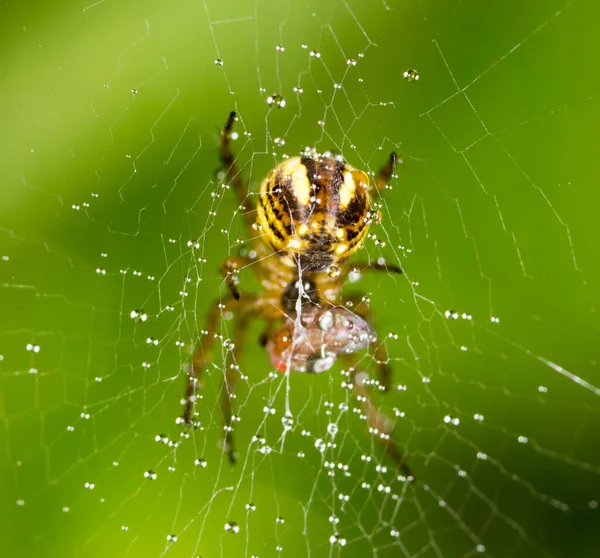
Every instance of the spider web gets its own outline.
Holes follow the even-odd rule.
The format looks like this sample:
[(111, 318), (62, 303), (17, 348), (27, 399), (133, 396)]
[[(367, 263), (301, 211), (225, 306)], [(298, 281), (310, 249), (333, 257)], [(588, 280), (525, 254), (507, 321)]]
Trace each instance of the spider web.
[[(2, 8), (0, 223), (1, 506), (4, 530), (0, 548), (2, 556), (473, 556), (596, 555), (600, 490), (598, 337), (597, 178), (598, 76), (594, 69), (599, 43), (590, 23), (600, 15), (593, 2), (354, 1), (133, 3), (102, 0), (89, 4), (60, 3), (51, 10), (11, 3)], [(239, 367), (233, 424), (239, 459), (233, 467), (219, 444), (224, 434), (220, 404), (235, 331), (228, 312), (222, 312), (215, 330), (205, 331), (209, 305), (228, 296), (219, 268), (223, 259), (250, 249), (240, 210), (218, 164), (219, 132), (231, 110), (239, 112), (232, 146), (252, 200), (271, 167), (309, 146), (339, 154), (355, 167), (374, 174), (394, 149), (403, 161), (381, 200), (383, 217), (353, 261), (386, 260), (403, 268), (404, 276), (368, 272), (345, 279), (344, 297), (360, 292), (393, 368), (391, 392), (380, 393), (373, 351), (366, 351), (358, 365), (370, 376), (373, 403), (396, 424), (393, 436), (417, 478), (409, 483), (370, 434), (341, 364), (320, 375), (274, 373), (258, 340), (265, 324), (252, 323), (234, 365)], [(182, 393), (194, 346), (203, 335), (216, 335), (215, 358), (204, 374), (196, 431), (180, 425)], [(253, 263), (239, 275), (241, 292), (258, 292)]]

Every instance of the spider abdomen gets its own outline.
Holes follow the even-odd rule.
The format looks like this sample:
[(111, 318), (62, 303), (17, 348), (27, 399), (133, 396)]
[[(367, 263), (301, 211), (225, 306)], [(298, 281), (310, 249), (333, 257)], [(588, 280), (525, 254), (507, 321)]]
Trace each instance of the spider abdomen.
[(370, 208), (367, 175), (334, 158), (322, 156), (292, 157), (276, 167), (262, 184), (257, 208), (258, 222), (268, 242), (287, 265), (314, 272), (323, 271), (347, 258), (357, 249), (368, 229)]

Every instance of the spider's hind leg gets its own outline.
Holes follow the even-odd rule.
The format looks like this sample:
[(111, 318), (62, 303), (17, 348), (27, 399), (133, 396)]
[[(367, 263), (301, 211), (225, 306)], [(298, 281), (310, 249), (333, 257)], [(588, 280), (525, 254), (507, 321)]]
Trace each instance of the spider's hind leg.
[(236, 115), (235, 111), (232, 111), (221, 133), (221, 143), (220, 156), (225, 168), (226, 175), (225, 180), (232, 185), (234, 190), (244, 218), (246, 222), (247, 226), (251, 226), (253, 221), (252, 210), (252, 205), (249, 199), (247, 186), (242, 179), (241, 175), (230, 146), (231, 134)]
[(368, 378), (368, 374), (360, 369), (359, 356), (355, 354), (349, 354), (344, 356), (344, 361), (350, 372), (350, 378), (353, 388), (355, 394), (360, 403), (363, 413), (366, 415), (367, 425), (371, 434), (383, 448), (385, 452), (395, 463), (408, 479), (414, 482), (415, 477), (411, 469), (406, 462), (404, 457), (398, 445), (393, 439), (394, 423), (390, 418), (380, 411), (372, 400), (369, 388), (367, 382)]

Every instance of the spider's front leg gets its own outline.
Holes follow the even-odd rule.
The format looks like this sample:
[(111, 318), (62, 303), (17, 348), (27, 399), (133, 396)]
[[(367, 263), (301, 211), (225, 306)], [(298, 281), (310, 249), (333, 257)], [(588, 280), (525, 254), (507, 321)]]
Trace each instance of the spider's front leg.
[(356, 354), (348, 355), (345, 360), (350, 366), (350, 378), (356, 397), (360, 403), (363, 411), (367, 418), (367, 424), (371, 433), (382, 446), (387, 454), (410, 480), (414, 482), (415, 477), (412, 471), (406, 462), (398, 446), (392, 437), (394, 426), (393, 421), (387, 417), (384, 413), (380, 412), (371, 399), (370, 392), (367, 384), (368, 374), (358, 367), (358, 358)]
[(389, 158), (387, 162), (378, 172), (375, 176), (374, 180), (375, 188), (377, 195), (381, 195), (386, 186), (390, 181), (394, 173), (396, 165), (403, 162), (398, 160), (396, 152), (391, 152)]
[(236, 111), (232, 111), (221, 133), (221, 148), (220, 152), (221, 160), (225, 166), (226, 180), (231, 183), (235, 192), (239, 204), (243, 211), (243, 215), (247, 226), (251, 226), (253, 221), (253, 206), (248, 197), (248, 189), (241, 176), (240, 171), (235, 161), (235, 157), (232, 153), (230, 143), (233, 126), (236, 115)]
[(403, 270), (398, 266), (393, 264), (389, 264), (381, 258), (375, 262), (371, 263), (365, 263), (363, 262), (357, 263), (351, 266), (352, 270), (363, 271), (385, 271), (389, 273), (402, 274)]

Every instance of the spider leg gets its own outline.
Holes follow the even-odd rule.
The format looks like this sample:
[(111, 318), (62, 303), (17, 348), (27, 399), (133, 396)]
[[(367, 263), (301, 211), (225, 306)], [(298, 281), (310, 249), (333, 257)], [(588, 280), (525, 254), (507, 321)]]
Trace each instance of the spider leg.
[(235, 398), (236, 383), (238, 378), (238, 356), (242, 353), (245, 340), (248, 323), (252, 315), (249, 311), (239, 317), (235, 326), (234, 343), (234, 347), (231, 357), (231, 364), (227, 367), (223, 383), (222, 409), (224, 420), (225, 434), (223, 448), (228, 454), (231, 463), (235, 464), (237, 457), (237, 452), (235, 451), (234, 434), (233, 432), (234, 426), (232, 419), (233, 415), (233, 401)]
[(367, 384), (368, 377), (367, 373), (357, 368), (358, 358), (356, 354), (345, 355), (345, 361), (350, 364), (350, 377), (357, 400), (359, 400), (362, 409), (367, 418), (367, 423), (370, 431), (383, 448), (386, 454), (389, 456), (408, 478), (414, 482), (415, 477), (411, 469), (406, 462), (398, 446), (392, 437), (394, 427), (394, 423), (384, 414), (377, 409), (376, 405), (372, 402)]
[(397, 163), (402, 161), (398, 161), (397, 156), (395, 152), (391, 152), (388, 160), (385, 165), (381, 168), (375, 176), (374, 181), (375, 189), (378, 196), (382, 194), (386, 186), (389, 182), (394, 172)]
[(351, 269), (361, 271), (367, 270), (368, 271), (386, 271), (390, 273), (400, 274), (404, 273), (403, 272), (402, 268), (393, 264), (389, 264), (384, 260), (380, 259), (375, 262), (371, 263), (360, 262), (351, 266)]
[[(389, 362), (389, 357), (384, 343), (378, 343), (374, 350), (374, 357), (378, 370), (380, 387), (386, 392), (390, 390), (392, 378), (392, 371)], [(369, 306), (363, 300), (364, 297), (362, 293), (353, 293), (346, 297), (346, 301), (352, 303), (351, 309), (355, 313), (362, 317), (369, 323), (373, 324), (373, 313)]]
[(234, 299), (239, 301), (240, 294), (237, 288), (238, 277), (238, 273), (240, 269), (251, 263), (250, 258), (239, 256), (233, 256), (226, 259), (222, 264), (221, 271), (225, 278), (226, 283)]
[(248, 190), (246, 185), (241, 178), (240, 172), (235, 162), (235, 158), (231, 150), (230, 142), (230, 138), (236, 113), (232, 110), (221, 133), (221, 145), (220, 154), (221, 160), (225, 167), (226, 173), (226, 179), (233, 187), (240, 206), (243, 211), (243, 216), (248, 226), (252, 225), (252, 205), (248, 198)]
[(183, 416), (184, 423), (188, 425), (192, 423), (195, 402), (197, 397), (197, 393), (202, 386), (201, 377), (203, 371), (212, 360), (214, 343), (219, 337), (216, 331), (218, 323), (221, 313), (227, 311), (236, 312), (240, 311), (240, 307), (236, 300), (231, 297), (222, 302), (216, 300), (209, 310), (206, 322), (206, 334), (202, 336), (195, 348), (192, 357), (192, 363), (189, 371), (186, 377), (186, 383), (185, 394), (183, 402), (184, 407)]

